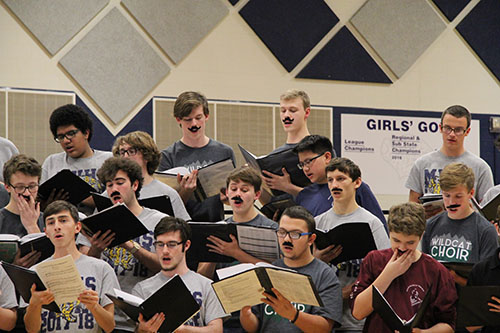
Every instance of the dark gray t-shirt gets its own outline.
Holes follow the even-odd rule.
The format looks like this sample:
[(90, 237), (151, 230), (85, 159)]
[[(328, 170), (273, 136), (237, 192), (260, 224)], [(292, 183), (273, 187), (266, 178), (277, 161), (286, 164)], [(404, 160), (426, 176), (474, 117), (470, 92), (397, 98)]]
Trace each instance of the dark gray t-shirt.
[(449, 218), (446, 211), (429, 219), (426, 228), (422, 241), (422, 251), (439, 261), (476, 263), (493, 255), (498, 246), (498, 237), (494, 226), (483, 217), (475, 212), (463, 219), (455, 220)]
[[(15, 214), (11, 212), (5, 208), (1, 208), (0, 211), (0, 234), (12, 234), (16, 235), (20, 237), (27, 235), (27, 232), (21, 221), (20, 215)], [(41, 232), (43, 232), (44, 228), (43, 213), (40, 213), (40, 216), (38, 220), (38, 226)]]
[[(301, 273), (310, 275), (315, 286), (325, 307), (318, 307), (302, 304), (293, 304), (299, 311), (323, 317), (335, 321), (337, 327), (341, 322), (342, 314), (342, 303), (340, 283), (334, 271), (327, 264), (315, 258), (312, 262), (302, 267), (289, 267), (284, 264), (283, 259), (276, 260), (273, 264), (277, 266), (291, 269)], [(301, 332), (301, 330), (287, 319), (283, 318), (276, 313), (271, 306), (265, 304), (261, 304), (251, 308), (259, 319), (259, 332), (278, 332), (282, 333), (289, 332)]]
[(8, 192), (2, 184), (0, 184), (0, 208), (2, 208), (6, 206), (9, 202), (10, 200), (10, 196)]

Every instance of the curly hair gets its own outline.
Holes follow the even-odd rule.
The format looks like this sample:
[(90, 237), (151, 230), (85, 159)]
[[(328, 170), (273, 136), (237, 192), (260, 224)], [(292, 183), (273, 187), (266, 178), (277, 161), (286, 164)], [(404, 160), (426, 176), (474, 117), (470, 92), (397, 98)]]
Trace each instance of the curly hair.
[(77, 105), (72, 104), (68, 104), (59, 107), (53, 111), (50, 117), (49, 121), (50, 125), (50, 129), (55, 139), (57, 135), (57, 128), (61, 126), (66, 126), (73, 125), (83, 133), (86, 133), (88, 130), (88, 142), (91, 139), (93, 131), (93, 124), (91, 119), (88, 113), (81, 107)]

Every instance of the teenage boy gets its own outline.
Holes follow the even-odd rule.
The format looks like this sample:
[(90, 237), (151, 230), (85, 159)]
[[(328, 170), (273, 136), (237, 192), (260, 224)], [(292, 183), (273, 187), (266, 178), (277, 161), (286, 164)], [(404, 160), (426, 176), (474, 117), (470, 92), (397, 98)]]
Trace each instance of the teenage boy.
[(426, 294), (430, 292), (430, 298), (428, 306), (418, 328), (414, 328), (412, 332), (453, 332), (455, 325), (457, 295), (453, 279), (445, 267), (429, 256), (421, 252), (417, 248), (425, 229), (426, 222), (424, 209), (420, 204), (410, 202), (391, 207), (388, 218), (389, 234), (391, 245), (389, 249), (372, 251), (363, 260), (359, 274), (350, 296), (350, 303), (353, 317), (359, 320), (366, 318), (363, 332), (393, 333), (382, 319), (374, 310), (372, 306), (372, 287), (376, 287), (401, 319), (410, 320), (418, 310)]
[[(5, 181), (5, 188), (8, 192), (10, 197), (8, 203), (4, 208), (0, 209), (0, 234), (14, 234), (20, 237), (34, 233), (39, 233), (43, 231), (44, 223), (40, 213), (40, 205), (36, 201), (40, 176), (42, 171), (40, 164), (35, 159), (22, 154), (14, 156), (4, 164), (3, 173)], [(35, 263), (40, 257), (40, 252), (33, 251), (23, 257), (15, 259), (15, 264), (25, 267), (29, 267)]]
[[(315, 218), (317, 228), (325, 230), (329, 230), (339, 225), (347, 223), (365, 222), (369, 225), (378, 250), (389, 248), (390, 244), (385, 228), (381, 221), (375, 216), (357, 204), (355, 198), (356, 191), (362, 182), (361, 177), (361, 172), (358, 166), (350, 160), (346, 158), (333, 158), (326, 168), (327, 180), (329, 190), (334, 198), (333, 205), (331, 209)], [(342, 327), (335, 332), (362, 331), (364, 323), (353, 318), (349, 309), (348, 300), (354, 283), (358, 275), (362, 258), (351, 260), (337, 264), (337, 272), (342, 290), (343, 308)], [(340, 254), (342, 250), (339, 246), (332, 245), (322, 250), (315, 249), (314, 256), (328, 263)]]
[[(309, 179), (312, 184), (302, 189), (296, 197), (295, 202), (309, 210), (315, 216), (322, 214), (331, 208), (333, 203), (333, 197), (327, 183), (327, 176), (325, 168), (335, 156), (331, 142), (328, 138), (318, 135), (310, 135), (303, 138), (294, 148), (294, 152), (298, 154), (299, 163), (298, 165)], [(356, 189), (355, 194), (356, 203), (378, 217), (386, 228), (386, 222), (385, 217), (379, 204), (373, 193), (368, 185), (360, 179), (361, 183)]]
[[(226, 194), (233, 212), (233, 216), (228, 218), (226, 222), (242, 225), (253, 226), (258, 227), (262, 226), (277, 229), (277, 223), (269, 219), (258, 212), (254, 205), (255, 201), (261, 196), (261, 178), (255, 170), (249, 167), (242, 167), (231, 172), (228, 176), (226, 182)], [(208, 244), (209, 251), (232, 257), (237, 261), (241, 263), (255, 263), (262, 261), (245, 252), (240, 248), (236, 239), (233, 235), (230, 235), (232, 242), (226, 242), (215, 236), (209, 236), (209, 240), (214, 244)], [(214, 278), (215, 263), (199, 263), (198, 272), (209, 278)]]
[[(470, 132), (471, 115), (467, 109), (459, 105), (455, 105), (447, 108), (441, 115), (441, 121), (439, 126), (443, 142), (440, 149), (429, 153), (422, 156), (416, 160), (410, 172), (405, 185), (409, 190), (409, 201), (419, 202), (418, 198), (423, 195), (428, 193), (432, 194), (441, 193), (439, 182), (441, 170), (450, 163), (459, 162), (469, 166), (473, 171), (476, 177), (474, 184), (475, 196), (478, 201), (481, 201), (486, 191), (494, 185), (493, 180), (492, 172), (488, 164), (479, 157), (465, 150), (464, 141)], [(442, 210), (438, 209), (426, 210), (426, 216), (429, 218)]]
[(291, 269), (300, 273), (310, 275), (324, 304), (324, 307), (316, 307), (299, 303), (293, 304), (273, 288), (276, 297), (264, 292), (263, 304), (253, 307), (246, 306), (241, 311), (240, 320), (244, 329), (249, 332), (299, 332), (303, 331), (312, 332), (331, 332), (334, 327), (340, 326), (342, 307), (341, 293), (338, 279), (332, 269), (322, 261), (315, 258), (310, 251), (316, 237), (314, 233), (316, 227), (313, 216), (304, 208), (299, 205), (285, 209), (279, 223), (279, 228), (277, 232), (283, 257), (272, 264), (277, 266)]
[(54, 201), (45, 209), (45, 232), (47, 236), (54, 245), (55, 249), (54, 255), (47, 260), (57, 259), (65, 256), (71, 255), (87, 289), (80, 294), (77, 301), (64, 307), (71, 310), (62, 317), (41, 307), (54, 301), (54, 294), (49, 290), (37, 291), (34, 283), (31, 289), (31, 295), (24, 319), (27, 332), (58, 332), (62, 331), (75, 332), (110, 332), (115, 328), (114, 313), (114, 306), (111, 300), (104, 293), (114, 293), (113, 289), (119, 287), (116, 277), (111, 267), (101, 260), (81, 254), (76, 247), (75, 238), (81, 229), (81, 225), (76, 207), (66, 201)]
[(198, 169), (209, 164), (230, 158), (235, 166), (235, 157), (232, 147), (207, 137), (205, 133), (206, 123), (209, 117), (208, 101), (205, 96), (199, 93), (188, 91), (179, 95), (174, 105), (173, 114), (182, 131), (182, 138), (161, 152), (162, 155), (158, 171), (162, 171), (181, 166), (188, 168), (192, 173), (183, 177), (177, 176), (180, 187), (179, 193), (184, 202), (189, 213), (194, 221), (220, 221), (223, 217), (223, 204), (219, 195), (211, 197), (200, 203), (191, 198), (196, 186), (197, 175)]
[[(143, 181), (141, 167), (134, 161), (118, 157), (112, 157), (104, 162), (97, 174), (100, 181), (105, 184), (107, 193), (113, 204), (124, 203), (131, 212), (145, 225), (150, 232), (111, 249), (107, 247), (115, 236), (108, 231), (102, 234), (96, 233), (90, 239), (91, 248), (82, 248), (82, 252), (88, 250), (88, 254), (97, 257), (103, 257), (114, 269), (122, 290), (130, 293), (135, 284), (156, 273), (161, 269), (154, 252), (153, 239), (153, 231), (156, 225), (166, 214), (139, 205), (137, 198), (140, 192)], [(133, 331), (135, 323), (122, 312), (117, 310), (115, 318), (117, 330)]]
[(185, 208), (184, 204), (177, 191), (171, 187), (155, 179), (153, 175), (159, 164), (161, 155), (159, 150), (156, 144), (152, 138), (148, 133), (141, 131), (134, 131), (116, 139), (112, 149), (113, 155), (133, 160), (138, 163), (141, 167), (144, 180), (140, 195), (141, 199), (164, 195), (168, 195), (170, 199), (175, 216), (183, 219), (187, 221), (191, 219)]
[[(461, 163), (453, 163), (446, 166), (441, 172), (439, 183), (443, 196), (443, 200), (446, 211), (429, 219), (422, 242), (422, 251), (439, 260), (445, 261), (475, 263), (481, 261), (494, 254), (498, 246), (498, 237), (494, 226), (471, 208), (470, 200), (474, 194), (474, 171), (466, 165)], [(465, 279), (453, 273), (458, 284), (465, 285)]]
[[(99, 193), (103, 192), (104, 186), (97, 180), (97, 171), (107, 158), (112, 157), (112, 153), (92, 149), (89, 143), (93, 135), (92, 120), (88, 114), (82, 107), (72, 104), (68, 104), (58, 108), (52, 112), (49, 122), (51, 131), (55, 141), (61, 145), (63, 152), (50, 155), (45, 160), (42, 166), (42, 174), (41, 181), (42, 183), (64, 169), (68, 169), (88, 183)], [(90, 196), (81, 203), (89, 207), (82, 208), (82, 212), (89, 214), (93, 212), (94, 203)], [(61, 198), (63, 193), (53, 193), (56, 198)], [(43, 198), (47, 200), (51, 198)]]
[[(188, 224), (181, 219), (173, 217), (163, 217), (154, 229), (154, 243), (157, 258), (162, 270), (154, 276), (137, 284), (133, 289), (132, 293), (144, 299), (147, 298), (160, 288), (171, 278), (175, 275), (179, 275), (200, 306), (200, 312), (190, 319), (182, 326), (175, 331), (178, 332), (222, 332), (222, 318), (226, 316), (211, 286), (212, 281), (188, 268), (186, 262), (186, 254), (191, 244), (191, 230)], [(158, 313), (146, 322), (140, 314), (139, 323), (136, 332), (156, 332), (167, 318), (162, 313)], [(165, 301), (183, 301), (174, 299)]]

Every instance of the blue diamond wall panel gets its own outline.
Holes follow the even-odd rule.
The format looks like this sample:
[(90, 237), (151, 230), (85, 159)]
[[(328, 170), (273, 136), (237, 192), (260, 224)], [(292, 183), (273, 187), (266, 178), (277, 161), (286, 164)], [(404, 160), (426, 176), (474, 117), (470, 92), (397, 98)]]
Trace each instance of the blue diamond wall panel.
[(284, 66), (287, 71), (291, 71), (325, 35), (339, 21), (337, 17), (323, 0), (309, 0), (305, 1), (301, 0), (251, 0), (240, 10), (240, 14), (243, 18), (279, 61)]
[(446, 26), (443, 21), (426, 0), (368, 0), (352, 18), (351, 22), (364, 38), (372, 47), (399, 79), (416, 61), (444, 30)]
[(357, 81), (365, 82), (392, 83), (386, 75), (347, 28), (344, 26), (319, 52), (306, 66), (297, 76), (297, 78), (323, 79), (330, 80)]
[(471, 0), (432, 0), (440, 10), (450, 22), (461, 12), (470, 1)]
[(108, 116), (114, 123), (119, 123), (153, 88), (157, 84), (163, 79), (170, 70), (168, 66), (131, 25), (119, 11), (116, 7), (108, 13), (100, 22), (61, 59), (60, 63), (73, 78), (80, 85)]
[(130, 12), (172, 60), (177, 63), (182, 59), (227, 15), (228, 11), (227, 7), (219, 0), (188, 1), (184, 0), (123, 0), (123, 3)]
[(498, 80), (500, 80), (500, 1), (496, 0), (481, 0), (456, 28)]
[(106, 4), (108, 0), (74, 0), (70, 1), (66, 0), (2, 0), (27, 28), (39, 41), (51, 55), (55, 54), (93, 18)]

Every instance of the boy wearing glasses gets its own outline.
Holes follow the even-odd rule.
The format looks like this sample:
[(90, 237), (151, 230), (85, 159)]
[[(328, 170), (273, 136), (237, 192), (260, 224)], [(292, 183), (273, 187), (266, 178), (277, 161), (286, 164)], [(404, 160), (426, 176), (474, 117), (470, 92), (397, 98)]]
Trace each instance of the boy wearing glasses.
[[(442, 192), (439, 186), (439, 179), (441, 171), (445, 166), (451, 163), (463, 163), (472, 169), (476, 177), (474, 185), (476, 200), (481, 201), (485, 193), (494, 185), (493, 180), (492, 172), (488, 164), (481, 158), (465, 150), (464, 143), (465, 138), (470, 132), (471, 116), (469, 112), (465, 107), (458, 105), (448, 107), (442, 114), (441, 121), (439, 126), (442, 137), (443, 143), (440, 149), (426, 154), (416, 160), (410, 172), (405, 185), (409, 190), (409, 201), (419, 202), (418, 198), (425, 194), (438, 194)], [(428, 218), (438, 213), (441, 209), (431, 209), (425, 211)]]
[(299, 332), (303, 331), (312, 332), (331, 332), (334, 327), (340, 327), (342, 307), (339, 282), (333, 270), (327, 265), (313, 256), (310, 249), (316, 237), (315, 232), (315, 222), (313, 216), (304, 208), (300, 206), (295, 206), (286, 209), (281, 217), (277, 233), (283, 258), (272, 263), (277, 266), (291, 269), (304, 274), (310, 275), (323, 302), (325, 307), (318, 307), (302, 304), (293, 304), (280, 294), (279, 290), (273, 289), (277, 298), (263, 292), (265, 298), (264, 303), (253, 307), (244, 307), (241, 311), (240, 320), (244, 329), (249, 332)]
[[(332, 208), (333, 201), (333, 197), (328, 187), (327, 180), (327, 176), (325, 168), (335, 156), (335, 152), (329, 139), (326, 137), (318, 135), (309, 135), (302, 139), (294, 148), (294, 152), (298, 154), (299, 162), (298, 166), (313, 184), (302, 189), (296, 197), (295, 202), (304, 207), (315, 216), (317, 216)], [(355, 192), (355, 199), (358, 204), (379, 218), (385, 226), (385, 219), (382, 210), (369, 186), (362, 180)]]
[[(0, 209), (0, 234), (14, 234), (21, 237), (27, 234), (38, 233), (42, 232), (44, 227), (43, 218), (40, 213), (40, 206), (36, 199), (41, 171), (41, 167), (36, 160), (23, 154), (19, 154), (14, 156), (4, 164), (3, 173), (6, 189), (10, 194), (9, 203), (4, 208)], [(14, 263), (25, 267), (29, 267), (35, 263), (40, 256), (40, 253), (34, 251), (21, 258), (16, 258)]]
[[(377, 249), (385, 249), (390, 247), (389, 239), (383, 224), (378, 218), (357, 204), (355, 198), (356, 194), (356, 190), (362, 183), (361, 176), (361, 172), (358, 166), (350, 160), (346, 158), (333, 158), (326, 168), (327, 181), (328, 187), (333, 198), (333, 205), (331, 209), (315, 218), (316, 224), (319, 229), (325, 230), (329, 230), (339, 225), (347, 223), (355, 223), (363, 222), (367, 223), (370, 227)], [(357, 278), (362, 260), (362, 258), (359, 258), (337, 264), (337, 272), (342, 290), (342, 296), (344, 304), (343, 309), (342, 328), (337, 332), (362, 331), (364, 322), (353, 318), (349, 310), (348, 300), (353, 285)], [(334, 244), (322, 250), (314, 249), (314, 256), (322, 260), (326, 263), (329, 263), (341, 253), (342, 248)]]
[[(154, 244), (156, 251), (156, 259), (161, 267), (161, 271), (152, 277), (140, 282), (133, 288), (132, 293), (142, 298), (146, 299), (160, 288), (171, 278), (175, 275), (179, 275), (200, 306), (200, 312), (187, 321), (184, 325), (175, 332), (222, 332), (222, 318), (226, 316), (211, 286), (211, 280), (189, 269), (186, 263), (186, 252), (191, 244), (191, 228), (184, 220), (173, 217), (163, 217), (154, 229)], [(136, 332), (157, 332), (164, 320), (168, 320), (162, 313), (158, 313), (146, 322), (141, 314)], [(174, 301), (182, 302), (182, 300), (165, 300)]]
[[(89, 143), (93, 133), (92, 121), (88, 113), (84, 111), (82, 107), (72, 104), (68, 104), (58, 108), (52, 112), (49, 122), (51, 131), (55, 141), (61, 145), (63, 152), (50, 155), (45, 160), (42, 166), (42, 172), (41, 183), (55, 175), (60, 171), (64, 169), (68, 169), (92, 186), (99, 193), (103, 192), (104, 187), (98, 180), (96, 175), (97, 171), (105, 160), (113, 155), (109, 152), (92, 149)], [(90, 197), (81, 202), (85, 205), (91, 207), (81, 210), (88, 214), (92, 213), (94, 205), (92, 198)], [(62, 198), (62, 194), (53, 193), (59, 198)]]
[(127, 158), (136, 162), (141, 166), (142, 174), (144, 180), (140, 195), (141, 199), (164, 195), (168, 195), (170, 199), (175, 216), (183, 219), (187, 221), (192, 220), (187, 212), (183, 202), (176, 190), (154, 178), (153, 175), (159, 164), (160, 160), (161, 154), (156, 144), (152, 138), (148, 133), (141, 131), (134, 131), (116, 139), (112, 149), (113, 156)]

